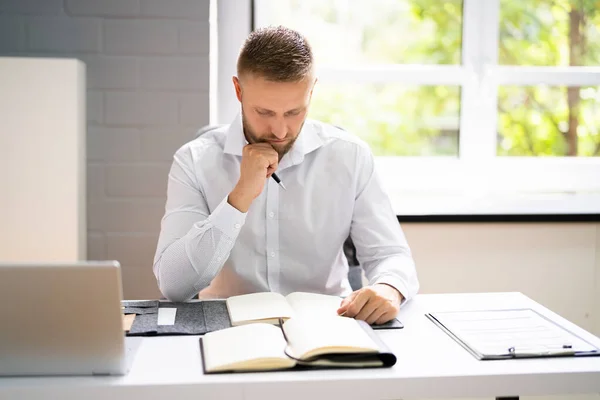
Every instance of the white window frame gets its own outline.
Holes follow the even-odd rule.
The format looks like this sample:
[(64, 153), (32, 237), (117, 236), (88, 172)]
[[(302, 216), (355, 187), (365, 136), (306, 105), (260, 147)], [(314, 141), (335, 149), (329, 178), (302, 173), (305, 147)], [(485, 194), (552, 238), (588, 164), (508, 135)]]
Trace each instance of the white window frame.
[[(320, 83), (349, 82), (387, 82), (428, 85), (459, 85), (461, 89), (461, 105), (459, 151), (459, 157), (376, 157), (377, 168), (387, 189), (392, 196), (407, 193), (458, 193), (521, 192), (600, 192), (600, 157), (508, 157), (496, 156), (497, 111), (497, 94), (499, 85), (527, 85), (540, 84), (563, 85), (600, 85), (600, 67), (526, 67), (498, 65), (498, 48), (500, 0), (464, 0), (462, 65), (402, 65), (368, 66), (321, 65), (317, 72)], [(239, 110), (239, 104), (233, 93), (231, 78), (235, 73), (235, 65), (239, 48), (251, 29), (251, 18), (255, 17), (260, 27), (260, 13), (253, 14), (250, 0), (219, 0), (218, 5), (219, 32), (218, 123), (228, 123)]]

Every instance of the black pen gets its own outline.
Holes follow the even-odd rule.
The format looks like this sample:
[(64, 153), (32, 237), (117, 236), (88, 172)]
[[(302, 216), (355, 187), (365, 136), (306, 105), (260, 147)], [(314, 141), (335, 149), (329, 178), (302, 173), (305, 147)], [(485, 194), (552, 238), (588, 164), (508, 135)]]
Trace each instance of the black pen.
[(277, 177), (276, 173), (273, 173), (271, 176), (279, 185), (280, 186), (285, 190), (287, 190), (285, 186), (278, 176)]

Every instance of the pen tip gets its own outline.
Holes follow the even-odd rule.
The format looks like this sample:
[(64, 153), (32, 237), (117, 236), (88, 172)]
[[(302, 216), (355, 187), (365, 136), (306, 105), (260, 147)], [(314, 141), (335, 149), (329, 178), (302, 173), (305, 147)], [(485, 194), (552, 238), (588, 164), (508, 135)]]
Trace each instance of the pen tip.
[(287, 189), (283, 183), (281, 181), (279, 184), (283, 189), (287, 191)]

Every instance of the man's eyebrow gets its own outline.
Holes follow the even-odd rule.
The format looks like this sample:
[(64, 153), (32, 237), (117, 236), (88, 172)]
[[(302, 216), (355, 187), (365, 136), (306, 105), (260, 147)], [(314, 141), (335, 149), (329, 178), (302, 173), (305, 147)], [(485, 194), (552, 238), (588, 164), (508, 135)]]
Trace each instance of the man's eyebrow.
[(300, 107), (290, 110), (286, 111), (286, 113), (292, 113), (301, 111), (306, 107), (302, 106), (304, 107)]
[[(256, 110), (263, 113), (275, 114), (275, 111), (274, 111), (260, 107), (255, 107)], [(301, 107), (297, 107), (297, 108), (286, 111), (285, 114), (294, 113), (302, 111), (302, 110), (306, 108), (303, 106)]]
[(261, 112), (270, 113), (275, 113), (274, 111), (260, 107), (255, 107), (255, 109)]

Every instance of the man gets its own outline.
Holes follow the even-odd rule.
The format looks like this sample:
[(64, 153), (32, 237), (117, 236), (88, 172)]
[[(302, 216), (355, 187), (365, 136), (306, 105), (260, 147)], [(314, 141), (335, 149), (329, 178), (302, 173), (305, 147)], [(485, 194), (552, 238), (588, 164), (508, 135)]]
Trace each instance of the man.
[[(221, 297), (261, 291), (273, 291), (285, 294), (295, 291), (303, 291), (346, 296), (337, 313), (378, 324), (385, 323), (395, 317), (402, 302), (416, 294), (419, 285), (409, 247), (374, 170), (374, 162), (368, 146), (358, 138), (330, 125), (306, 119), (316, 80), (311, 49), (305, 38), (295, 31), (282, 27), (259, 29), (248, 36), (240, 52), (233, 84), (241, 107), (241, 115), (229, 126), (212, 131), (185, 145), (176, 152), (169, 176), (168, 197), (154, 264), (154, 272), (162, 293), (172, 301), (186, 301), (199, 292), (201, 297)], [(370, 284), (353, 293), (348, 281), (348, 264), (341, 248), (349, 233), (356, 247), (357, 256)], [(282, 188), (271, 176), (275, 172), (287, 189)]]

